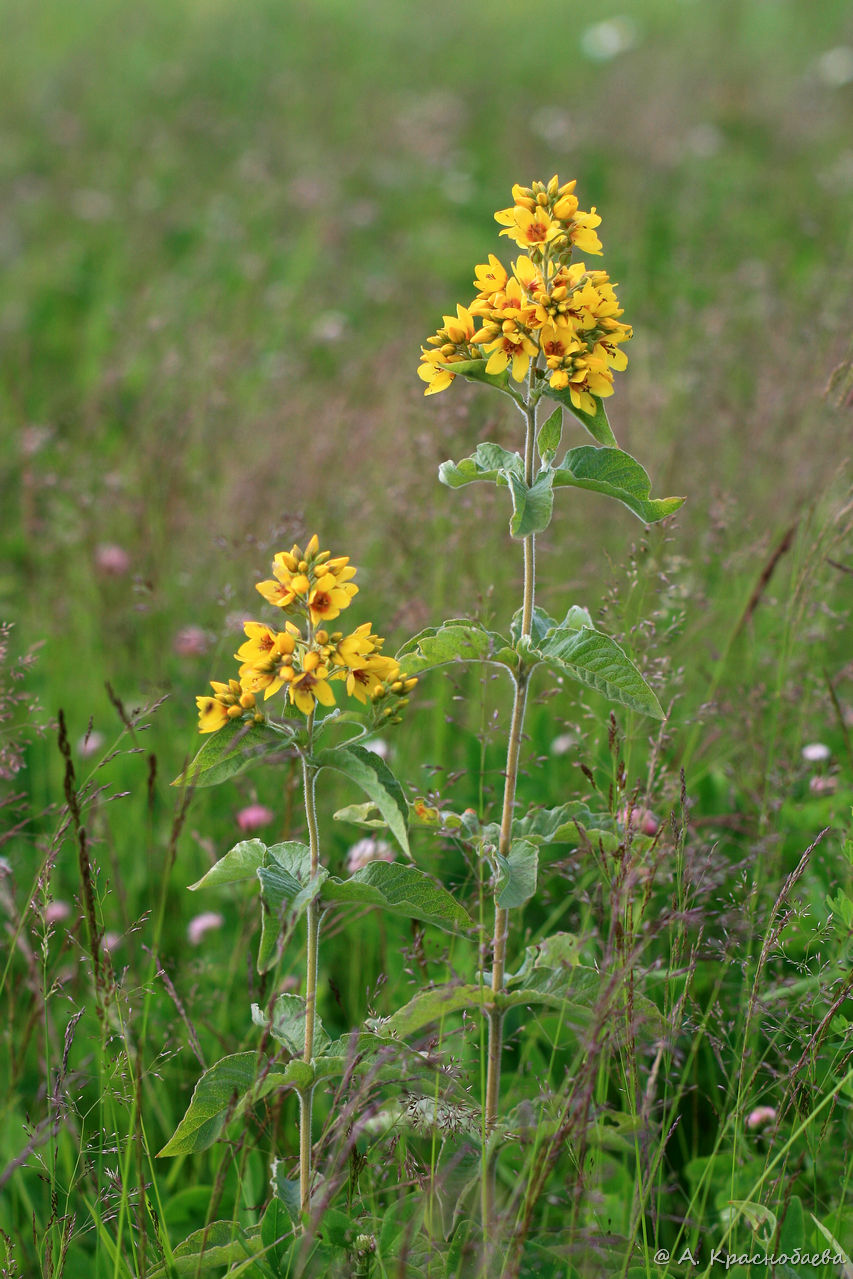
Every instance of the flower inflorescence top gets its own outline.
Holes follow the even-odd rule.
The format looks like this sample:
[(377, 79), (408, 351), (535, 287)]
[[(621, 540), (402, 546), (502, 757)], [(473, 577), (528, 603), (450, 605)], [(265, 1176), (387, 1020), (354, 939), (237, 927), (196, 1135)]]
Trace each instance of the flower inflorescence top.
[(453, 363), (486, 358), (485, 372), (495, 376), (507, 371), (517, 383), (526, 378), (533, 362), (554, 390), (567, 391), (575, 408), (592, 415), (596, 412), (595, 397), (606, 397), (613, 393), (613, 371), (625, 369), (628, 358), (619, 346), (633, 335), (630, 327), (620, 321), (621, 311), (606, 270), (588, 269), (584, 261), (572, 262), (573, 250), (599, 256), (603, 248), (595, 230), (601, 220), (594, 210), (581, 212), (572, 182), (561, 185), (556, 175), (546, 184), (535, 181), (531, 187), (513, 186), (513, 205), (494, 214), (505, 235), (526, 252), (507, 269), (495, 255), (475, 269), (476, 296), (467, 307), (457, 305), (457, 316), (443, 316), (443, 324), (423, 348), (418, 374), (426, 384), (426, 396), (444, 390), (454, 380)]
[(381, 653), (384, 640), (373, 632), (371, 623), (364, 623), (349, 634), (324, 626), (348, 607), (358, 590), (353, 580), (357, 572), (346, 557), (332, 558), (329, 551), (320, 551), (316, 534), (303, 550), (297, 545), (274, 556), (273, 578), (257, 584), (257, 589), (267, 601), (299, 621), (285, 620), (283, 631), (252, 621), (244, 623), (246, 641), (234, 656), (241, 663), (237, 678), (225, 683), (211, 682), (213, 694), (197, 698), (200, 733), (215, 732), (231, 720), (264, 721), (257, 699), (262, 692), (264, 702), (283, 689), (289, 704), (308, 717), (319, 704), (330, 708), (336, 704), (335, 690), (339, 683), (362, 704), (380, 703), (379, 718), (396, 722), (417, 679), (406, 677), (395, 660)]

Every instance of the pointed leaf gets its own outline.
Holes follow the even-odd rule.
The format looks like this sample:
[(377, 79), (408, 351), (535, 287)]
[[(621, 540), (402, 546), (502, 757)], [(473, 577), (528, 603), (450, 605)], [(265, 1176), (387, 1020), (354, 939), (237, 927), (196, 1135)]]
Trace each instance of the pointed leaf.
[(495, 853), (500, 873), (495, 898), (497, 905), (504, 909), (520, 907), (536, 893), (538, 865), (538, 847), (533, 843), (524, 839), (513, 841), (507, 858)]
[(231, 1220), (214, 1222), (195, 1231), (175, 1247), (168, 1264), (146, 1271), (149, 1279), (173, 1279), (177, 1276), (206, 1276), (227, 1266), (234, 1266), (253, 1257), (253, 1273), (262, 1276), (271, 1276), (272, 1272), (260, 1255), (264, 1249), (259, 1228), (245, 1230)]
[(532, 485), (528, 487), (523, 478), (510, 471), (505, 473), (511, 492), (513, 503), (513, 513), (509, 525), (511, 536), (518, 539), (523, 539), (531, 534), (543, 531), (550, 523), (553, 507), (553, 487), (554, 471), (549, 467), (540, 472)]
[(577, 630), (583, 627), (595, 629), (593, 623), (590, 613), (585, 607), (574, 605), (569, 608), (564, 620), (554, 629)]
[(374, 1018), (367, 1021), (368, 1028), (384, 1035), (392, 1035), (405, 1038), (432, 1023), (443, 1019), (446, 1015), (465, 1009), (479, 1008), (492, 1001), (492, 991), (488, 986), (476, 984), (452, 986), (446, 985), (419, 992), (411, 1001), (387, 1018)]
[(257, 868), (256, 874), (260, 882), (263, 905), (261, 937), (257, 963), (259, 972), (264, 973), (275, 962), (283, 935), (293, 928), (309, 904), (318, 894), (328, 871), (320, 866), (317, 874), (312, 880), (310, 870), (310, 850), (308, 846), (294, 840), (270, 846), (265, 852), (263, 865)]
[(509, 390), (509, 375), (506, 370), (499, 374), (487, 374), (485, 371), (487, 363), (486, 359), (465, 360), (440, 365), (455, 375), (459, 375), (468, 380), (488, 384), (508, 393), (512, 394)]
[(387, 822), (389, 829), (405, 853), (409, 853), (407, 830), (408, 807), (400, 784), (380, 756), (357, 745), (350, 744), (320, 751), (314, 758), (314, 763), (319, 767), (328, 767), (339, 771), (356, 782), (376, 805)]
[(574, 934), (563, 932), (558, 932), (527, 948), (520, 968), (506, 979), (507, 986), (512, 987), (521, 984), (528, 987), (539, 986), (543, 984), (541, 980), (534, 979), (534, 969), (542, 970), (538, 977), (544, 977), (546, 988), (551, 988), (553, 974), (578, 965), (581, 943), (579, 938)]
[(439, 466), (439, 480), (449, 487), (456, 488), (472, 482), (485, 481), (507, 483), (502, 473), (511, 473), (523, 478), (524, 472), (524, 463), (518, 452), (511, 452), (493, 443), (481, 442), (473, 454), (457, 463), (451, 460), (446, 461)]
[[(554, 629), (560, 624), (537, 605), (534, 605), (531, 618), (531, 637), (536, 644), (542, 641), (549, 630)], [(512, 618), (510, 632), (513, 644), (517, 644), (520, 637), (523, 617), (523, 609), (518, 609)]]
[[(270, 1035), (295, 1057), (300, 1057), (305, 1049), (306, 1000), (302, 995), (284, 994), (277, 997), (273, 1006), (271, 1016), (256, 1003), (251, 1004), (251, 1016), (254, 1024), (269, 1030)], [(314, 1035), (314, 1047), (317, 1054), (322, 1054), (329, 1046), (331, 1041), (319, 1018), (315, 1014)], [(296, 1063), (310, 1069), (309, 1063), (303, 1061)], [(310, 1079), (306, 1078), (308, 1084), (313, 1081), (313, 1070)]]
[(271, 1165), (270, 1180), (274, 1197), (283, 1204), (293, 1225), (299, 1225), (301, 1214), (301, 1198), (300, 1185), (298, 1179), (290, 1180), (284, 1175), (284, 1160), (274, 1159)]
[(617, 442), (609, 423), (603, 401), (598, 397), (593, 396), (596, 406), (595, 414), (590, 415), (575, 407), (568, 390), (555, 390), (547, 385), (544, 393), (551, 399), (563, 404), (587, 430), (600, 445), (616, 447)]
[(657, 698), (640, 673), (616, 642), (599, 632), (582, 626), (579, 630), (559, 629), (551, 634), (538, 650), (542, 660), (569, 677), (596, 690), (609, 700), (661, 720), (664, 716)]
[(650, 480), (645, 470), (632, 456), (616, 448), (595, 448), (591, 446), (582, 446), (568, 451), (560, 467), (555, 470), (553, 478), (554, 487), (569, 486), (589, 489), (614, 498), (623, 504), (645, 523), (655, 523), (680, 508), (685, 499), (678, 497), (650, 500)]
[(541, 461), (548, 466), (553, 460), (559, 447), (562, 434), (562, 410), (559, 406), (542, 426), (537, 437), (537, 446)]
[(322, 892), (324, 900), (343, 903), (376, 905), (393, 914), (419, 919), (449, 931), (454, 931), (472, 926), (472, 921), (467, 913), (449, 892), (415, 867), (374, 860), (344, 881), (331, 876), (325, 883)]
[(235, 721), (230, 722), (208, 737), (193, 760), (173, 782), (172, 786), (208, 787), (222, 782), (241, 772), (253, 764), (286, 750), (296, 733), (284, 727), (276, 728), (267, 723), (258, 724)]
[(260, 1236), (268, 1257), (276, 1269), (276, 1273), (281, 1273), (281, 1267), (286, 1255), (287, 1245), (294, 1237), (293, 1224), (288, 1207), (280, 1198), (274, 1194), (265, 1211), (260, 1224)]
[(256, 871), (263, 861), (267, 848), (258, 838), (238, 843), (221, 858), (215, 864), (205, 875), (189, 887), (190, 891), (226, 883), (231, 883), (255, 878)]
[(158, 1153), (158, 1157), (182, 1155), (205, 1149), (217, 1139), (229, 1121), (243, 1113), (246, 1107), (274, 1089), (291, 1083), (286, 1069), (273, 1064), (260, 1072), (257, 1052), (244, 1052), (225, 1057), (203, 1073), (196, 1085), (188, 1108), (172, 1137)]
[(451, 619), (438, 628), (428, 628), (412, 638), (397, 653), (396, 658), (407, 675), (418, 675), (427, 669), (457, 661), (484, 661), (513, 667), (517, 666), (517, 656), (506, 639), (498, 634), (487, 630), (477, 623), (463, 619)]

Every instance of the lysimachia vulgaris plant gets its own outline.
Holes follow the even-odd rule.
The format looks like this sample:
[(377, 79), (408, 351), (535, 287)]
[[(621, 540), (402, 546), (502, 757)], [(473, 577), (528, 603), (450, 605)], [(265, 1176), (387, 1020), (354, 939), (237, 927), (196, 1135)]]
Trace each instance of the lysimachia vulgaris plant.
[[(366, 622), (348, 633), (333, 628), (358, 591), (348, 557), (332, 557), (313, 536), (303, 551), (298, 545), (274, 556), (273, 577), (256, 585), (261, 595), (284, 619), (280, 629), (255, 620), (244, 623), (245, 641), (236, 652), (237, 677), (211, 684), (212, 692), (198, 697), (199, 731), (209, 738), (175, 784), (197, 786), (216, 785), (258, 761), (275, 765), (299, 757), (308, 843), (291, 840), (268, 846), (255, 837), (236, 844), (192, 888), (197, 889), (250, 880), (259, 884), (262, 910), (258, 968), (262, 974), (279, 967), (297, 922), (305, 918), (305, 960), (301, 994), (279, 993), (268, 1008), (252, 1005), (251, 1018), (279, 1046), (270, 1058), (253, 1051), (229, 1055), (204, 1072), (197, 1084), (187, 1112), (160, 1155), (184, 1155), (209, 1147), (248, 1107), (275, 1090), (294, 1089), (299, 1098), (299, 1180), (286, 1179), (277, 1163), (273, 1173), (274, 1199), (256, 1232), (240, 1237), (237, 1258), (280, 1241), (283, 1223), (303, 1224), (312, 1202), (312, 1100), (316, 1088), (349, 1072), (392, 1042), (373, 1032), (331, 1041), (316, 1010), (321, 922), (326, 907), (371, 906), (454, 930), (471, 926), (468, 915), (445, 890), (409, 862), (369, 861), (344, 880), (331, 874), (322, 861), (316, 792), (317, 776), (325, 769), (338, 770), (362, 789), (407, 857), (409, 809), (401, 788), (383, 759), (358, 741), (380, 727), (398, 723), (417, 680), (393, 658), (382, 653), (383, 641)], [(194, 1244), (186, 1240), (187, 1255), (195, 1255)]]
[[(457, 377), (484, 384), (506, 395), (522, 413), (523, 432), (518, 451), (481, 442), (470, 457), (441, 464), (439, 480), (454, 489), (477, 481), (508, 489), (512, 504), (509, 533), (523, 544), (523, 596), (506, 636), (490, 633), (472, 623), (455, 620), (417, 636), (398, 656), (415, 673), (458, 658), (496, 662), (507, 668), (514, 687), (500, 821), (479, 831), (479, 852), (491, 862), (494, 903), (491, 967), (482, 1008), (488, 1023), (488, 1054), (483, 1112), (484, 1138), (494, 1132), (499, 1112), (503, 1024), (507, 1009), (522, 1002), (543, 1002), (542, 972), (549, 947), (539, 943), (531, 982), (532, 955), (515, 976), (506, 976), (511, 914), (536, 893), (539, 845), (579, 826), (581, 818), (571, 805), (541, 815), (541, 822), (515, 818), (516, 792), (529, 683), (534, 668), (541, 667), (590, 687), (612, 702), (662, 720), (658, 699), (619, 645), (596, 628), (587, 609), (573, 604), (559, 621), (535, 604), (536, 538), (551, 521), (555, 489), (582, 488), (616, 499), (646, 524), (661, 520), (682, 506), (682, 498), (651, 499), (649, 477), (637, 460), (618, 448), (603, 403), (614, 391), (614, 374), (627, 366), (624, 344), (632, 337), (606, 270), (588, 266), (585, 258), (602, 254), (597, 213), (580, 210), (574, 183), (560, 184), (556, 175), (549, 182), (513, 187), (513, 205), (494, 214), (502, 235), (520, 249), (518, 258), (506, 265), (494, 254), (475, 268), (475, 297), (448, 316), (423, 348), (418, 372), (430, 396), (447, 389)], [(586, 429), (596, 443), (571, 447), (559, 458), (564, 409)], [(494, 1211), (492, 1178), (485, 1168), (482, 1183), (484, 1228)], [(539, 412), (549, 400), (557, 406), (540, 425)], [(549, 945), (559, 969), (560, 934)]]

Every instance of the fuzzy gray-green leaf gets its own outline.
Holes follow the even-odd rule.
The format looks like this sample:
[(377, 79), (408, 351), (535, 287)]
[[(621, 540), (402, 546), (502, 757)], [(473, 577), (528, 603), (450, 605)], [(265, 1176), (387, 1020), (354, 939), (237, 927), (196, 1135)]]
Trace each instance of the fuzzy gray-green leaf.
[(358, 745), (350, 744), (320, 751), (314, 758), (314, 763), (319, 767), (328, 767), (341, 772), (355, 782), (375, 804), (385, 819), (391, 832), (405, 853), (409, 853), (407, 831), (408, 807), (402, 788), (392, 772), (378, 755)]
[(295, 733), (283, 728), (278, 730), (266, 723), (258, 724), (240, 721), (231, 721), (208, 737), (192, 761), (172, 783), (173, 786), (209, 787), (229, 779), (255, 763), (287, 749)]
[(447, 460), (439, 466), (439, 480), (449, 487), (457, 488), (473, 482), (506, 482), (505, 478), (501, 479), (503, 472), (511, 473), (524, 477), (524, 463), (519, 453), (509, 451), (491, 442), (482, 442), (477, 447), (474, 454), (457, 462)]
[(536, 844), (524, 839), (513, 841), (507, 858), (495, 853), (500, 873), (497, 885), (495, 898), (497, 905), (504, 909), (520, 907), (536, 893), (538, 865), (538, 849)]
[(271, 1066), (265, 1071), (259, 1068), (258, 1053), (244, 1052), (225, 1057), (203, 1073), (196, 1084), (187, 1110), (172, 1137), (158, 1153), (158, 1157), (183, 1155), (206, 1149), (217, 1139), (229, 1121), (242, 1113), (247, 1106), (275, 1088), (289, 1084), (286, 1068)]
[(569, 451), (560, 466), (553, 472), (554, 487), (569, 486), (588, 489), (612, 497), (623, 504), (645, 523), (655, 523), (680, 508), (685, 499), (680, 497), (650, 499), (650, 480), (644, 468), (630, 455), (617, 448), (595, 448), (591, 446), (580, 446)]
[(375, 905), (393, 914), (422, 920), (449, 931), (455, 931), (472, 926), (472, 920), (464, 909), (447, 890), (415, 867), (381, 861), (372, 861), (344, 881), (331, 876), (323, 885), (323, 900), (345, 904)]
[(485, 661), (513, 667), (518, 662), (510, 644), (503, 636), (487, 630), (477, 623), (464, 619), (451, 619), (439, 627), (426, 629), (410, 639), (396, 654), (396, 659), (407, 676), (418, 675), (427, 670), (456, 661)]
[(256, 871), (263, 861), (267, 849), (261, 840), (251, 839), (237, 844), (215, 863), (207, 873), (189, 887), (191, 892), (203, 887), (211, 887), (221, 884), (237, 882), (255, 878)]
[(615, 447), (617, 442), (609, 423), (603, 401), (598, 397), (593, 396), (595, 403), (595, 413), (591, 415), (586, 413), (579, 409), (572, 403), (570, 390), (555, 390), (548, 385), (545, 389), (545, 393), (549, 398), (558, 402), (566, 407), (600, 445)]
[(529, 488), (523, 478), (512, 471), (505, 472), (513, 500), (513, 514), (510, 520), (510, 535), (517, 539), (523, 539), (532, 534), (543, 531), (547, 528), (552, 516), (553, 504), (553, 470), (549, 467), (541, 471)]
[[(297, 1057), (302, 1054), (305, 1043), (306, 1000), (303, 996), (292, 994), (282, 994), (277, 997), (270, 1015), (256, 1003), (252, 1003), (251, 1010), (252, 1021), (255, 1025), (268, 1029), (272, 1037), (292, 1054)], [(319, 1055), (324, 1053), (331, 1041), (319, 1018), (315, 1016), (314, 1029), (314, 1050)], [(307, 1066), (307, 1062), (299, 1062), (300, 1065)]]
[(585, 627), (575, 630), (559, 629), (551, 633), (538, 650), (542, 660), (569, 677), (596, 690), (608, 700), (658, 719), (663, 719), (664, 715), (657, 698), (638, 670), (615, 641), (598, 631)]
[(479, 1008), (492, 1000), (492, 991), (488, 986), (476, 984), (454, 985), (445, 985), (419, 992), (404, 1006), (388, 1017), (371, 1019), (366, 1023), (368, 1028), (385, 1036), (390, 1035), (405, 1038), (449, 1014), (465, 1009)]

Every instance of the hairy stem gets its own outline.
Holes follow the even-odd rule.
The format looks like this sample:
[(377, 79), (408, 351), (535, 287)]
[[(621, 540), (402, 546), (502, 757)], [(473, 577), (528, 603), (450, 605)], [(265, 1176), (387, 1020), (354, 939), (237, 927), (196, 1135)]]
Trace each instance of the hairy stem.
[[(309, 904), (306, 911), (307, 931), (305, 999), (305, 1027), (303, 1060), (310, 1065), (314, 1052), (320, 909), (315, 897)], [(306, 1088), (299, 1090), (300, 1119), (299, 1132), (300, 1205), (303, 1213), (308, 1210), (310, 1203), (313, 1083)], [(312, 740), (313, 714), (308, 722), (308, 745), (302, 758), (304, 801), (309, 838), (310, 858), (310, 876), (313, 880), (319, 868), (319, 842), (315, 796), (316, 771), (309, 762)]]
[[(493, 1002), (487, 1014), (489, 1027), (486, 1090), (484, 1109), (485, 1128), (487, 1135), (494, 1127), (498, 1115), (503, 1039), (503, 1012), (493, 1000), (503, 989), (505, 978), (506, 950), (509, 926), (509, 910), (498, 905), (496, 900), (492, 949), (492, 975), (491, 986)], [(502, 812), (498, 851), (504, 858), (508, 857), (512, 840), (512, 821), (515, 802), (527, 694), (528, 676), (521, 662), (515, 675), (514, 698), (508, 744)], [(535, 537), (530, 533), (524, 540), (524, 580), (521, 635), (530, 636), (532, 629), (535, 583)], [(529, 487), (533, 483), (536, 410), (535, 404), (529, 401), (525, 407), (526, 428), (525, 451), (525, 481)], [(494, 1214), (494, 1161), (483, 1177), (482, 1206), (484, 1230), (488, 1230)]]

